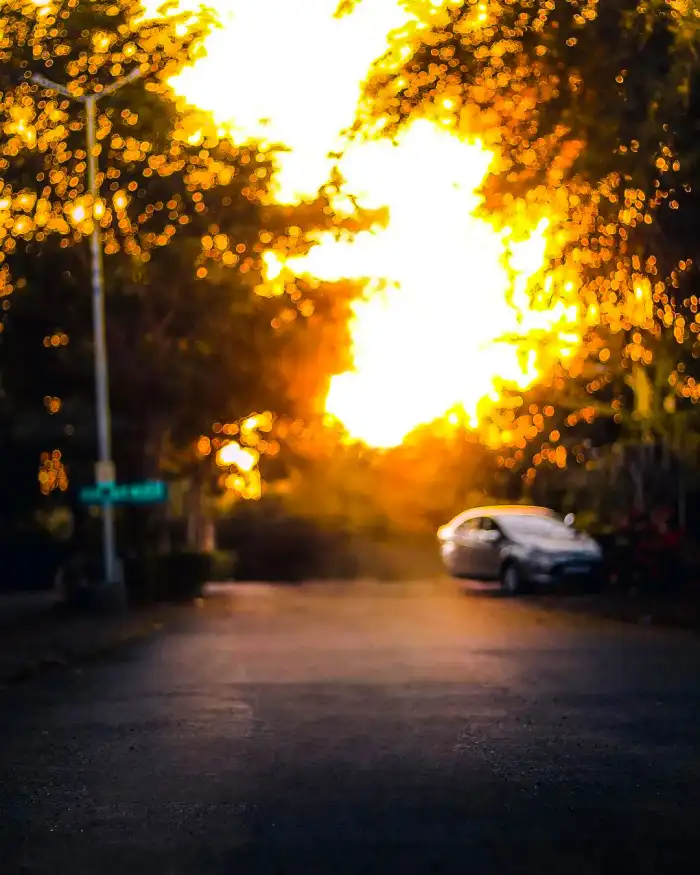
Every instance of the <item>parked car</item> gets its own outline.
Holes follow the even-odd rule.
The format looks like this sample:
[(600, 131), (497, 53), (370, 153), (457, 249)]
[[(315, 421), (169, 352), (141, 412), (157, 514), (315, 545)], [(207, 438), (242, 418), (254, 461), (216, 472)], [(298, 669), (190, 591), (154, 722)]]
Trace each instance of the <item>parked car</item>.
[(599, 583), (602, 570), (602, 550), (595, 540), (571, 527), (572, 519), (565, 520), (546, 508), (527, 506), (496, 506), (475, 508), (464, 512), (438, 530), (441, 557), (446, 568), (453, 577), (481, 580), (500, 580), (503, 591), (512, 595), (571, 581), (593, 586)]

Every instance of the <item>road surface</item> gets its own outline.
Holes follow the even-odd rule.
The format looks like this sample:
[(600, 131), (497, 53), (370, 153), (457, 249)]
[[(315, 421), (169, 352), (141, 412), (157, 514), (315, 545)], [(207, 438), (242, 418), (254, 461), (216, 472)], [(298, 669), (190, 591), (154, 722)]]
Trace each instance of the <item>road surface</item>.
[(0, 846), (1, 872), (143, 875), (410, 873), (653, 873), (695, 870), (700, 859), (700, 641), (687, 635), (547, 613), (536, 605), (490, 597), (465, 597), (454, 584), (444, 582), (291, 588), (238, 587), (228, 600), (220, 598), (166, 635), (132, 649), (117, 660), (44, 676), (0, 695)]

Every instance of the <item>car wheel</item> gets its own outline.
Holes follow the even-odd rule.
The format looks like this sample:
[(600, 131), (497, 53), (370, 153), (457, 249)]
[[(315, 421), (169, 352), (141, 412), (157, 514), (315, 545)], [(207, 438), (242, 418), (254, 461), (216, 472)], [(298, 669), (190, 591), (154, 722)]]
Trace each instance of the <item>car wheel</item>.
[(501, 576), (501, 588), (504, 593), (510, 596), (514, 596), (520, 594), (524, 589), (522, 576), (516, 564), (511, 562), (503, 570)]

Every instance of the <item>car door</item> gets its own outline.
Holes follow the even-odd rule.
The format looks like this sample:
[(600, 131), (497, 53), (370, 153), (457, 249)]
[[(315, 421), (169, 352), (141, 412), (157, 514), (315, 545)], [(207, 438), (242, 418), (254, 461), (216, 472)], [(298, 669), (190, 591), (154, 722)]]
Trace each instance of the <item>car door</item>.
[(471, 518), (460, 524), (455, 530), (451, 539), (451, 570), (455, 575), (469, 577), (478, 577), (480, 573), (479, 567), (480, 557), (480, 546), (479, 535), (481, 518)]
[(489, 517), (483, 517), (480, 521), (478, 550), (479, 554), (478, 564), (484, 577), (494, 579), (500, 576), (501, 568), (501, 548), (503, 535), (495, 520)]

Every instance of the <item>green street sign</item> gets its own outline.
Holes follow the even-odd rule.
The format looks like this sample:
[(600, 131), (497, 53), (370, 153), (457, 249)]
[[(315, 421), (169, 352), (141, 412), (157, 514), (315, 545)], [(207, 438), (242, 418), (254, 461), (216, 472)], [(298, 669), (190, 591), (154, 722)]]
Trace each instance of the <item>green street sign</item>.
[(168, 500), (168, 491), (167, 484), (162, 481), (144, 481), (139, 483), (127, 484), (118, 484), (114, 483), (100, 484), (82, 488), (79, 495), (81, 502), (88, 505), (123, 504), (139, 504), (162, 503)]

